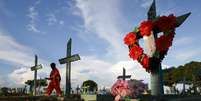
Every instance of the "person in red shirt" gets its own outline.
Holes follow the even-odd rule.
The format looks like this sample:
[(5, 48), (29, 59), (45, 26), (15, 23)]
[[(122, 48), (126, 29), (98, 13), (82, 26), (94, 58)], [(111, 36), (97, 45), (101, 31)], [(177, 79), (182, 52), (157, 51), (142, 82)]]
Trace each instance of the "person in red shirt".
[(49, 96), (52, 92), (54, 89), (55, 89), (58, 96), (61, 96), (62, 92), (61, 91), (60, 85), (61, 77), (59, 71), (56, 67), (56, 64), (55, 63), (51, 63), (50, 65), (52, 69), (51, 74), (50, 72), (50, 77), (45, 79), (51, 80), (50, 81), (50, 82), (47, 88), (47, 90), (46, 95)]

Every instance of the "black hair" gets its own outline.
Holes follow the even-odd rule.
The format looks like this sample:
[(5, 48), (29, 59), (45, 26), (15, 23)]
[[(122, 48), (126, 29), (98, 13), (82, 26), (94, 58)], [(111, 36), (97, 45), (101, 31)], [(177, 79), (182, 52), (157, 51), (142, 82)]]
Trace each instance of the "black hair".
[(54, 68), (56, 67), (56, 64), (55, 63), (51, 63), (50, 66)]

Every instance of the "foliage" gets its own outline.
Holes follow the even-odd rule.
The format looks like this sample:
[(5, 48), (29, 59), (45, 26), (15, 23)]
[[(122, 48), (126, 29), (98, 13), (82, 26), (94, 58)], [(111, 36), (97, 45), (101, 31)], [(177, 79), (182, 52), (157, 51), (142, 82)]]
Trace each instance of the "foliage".
[[(45, 79), (39, 79), (35, 82), (37, 82), (37, 86), (36, 84), (37, 88), (39, 86), (45, 86), (43, 87), (47, 86), (47, 80)], [(30, 87), (29, 91), (32, 92), (33, 91), (34, 81), (35, 80), (28, 80), (24, 83), (26, 84), (30, 86)]]
[(3, 87), (2, 86), (0, 95), (3, 96), (7, 96), (9, 93), (9, 88), (5, 87)]
[(92, 80), (86, 80), (88, 81), (84, 81), (81, 87), (83, 88), (88, 87), (89, 91), (93, 91), (92, 92), (95, 90), (96, 92), (98, 90), (97, 83)]
[(185, 80), (187, 84), (193, 84), (193, 86), (201, 86), (201, 62), (192, 61), (192, 62), (187, 63), (182, 66), (182, 65), (177, 67), (173, 67), (166, 69), (163, 70), (163, 77), (164, 83), (166, 86), (170, 86), (170, 87), (175, 83), (181, 83)]

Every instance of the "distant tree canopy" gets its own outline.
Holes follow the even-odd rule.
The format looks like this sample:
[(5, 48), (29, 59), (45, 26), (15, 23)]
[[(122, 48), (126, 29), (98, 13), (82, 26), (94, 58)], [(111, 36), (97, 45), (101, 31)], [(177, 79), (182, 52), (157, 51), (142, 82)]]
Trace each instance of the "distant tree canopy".
[[(47, 86), (47, 80), (45, 79), (40, 79), (36, 80), (37, 86), (40, 86), (38, 85), (43, 86)], [(34, 85), (34, 80), (27, 80), (25, 83), (25, 84), (30, 85)]]
[(201, 80), (201, 62), (192, 61), (192, 62), (186, 64), (182, 66), (167, 68), (169, 69), (164, 69), (163, 71), (163, 75), (164, 85), (168, 86), (172, 86), (175, 83), (182, 83), (184, 81), (189, 84), (194, 84), (192, 85), (198, 84), (200, 83), (195, 83)]
[(95, 91), (93, 90), (97, 91), (98, 90), (97, 83), (92, 80), (86, 80), (88, 81), (84, 81), (81, 87), (84, 88), (84, 87), (88, 87), (89, 91)]
[[(47, 80), (45, 79), (39, 79), (36, 81), (37, 83), (36, 82), (37, 86), (36, 84), (37, 88), (39, 86), (47, 86)], [(30, 91), (31, 93), (34, 85), (34, 80), (28, 80), (24, 83), (26, 84), (30, 86), (29, 92)]]
[(6, 96), (9, 94), (8, 90), (9, 92), (9, 88), (5, 87), (3, 87), (0, 89), (1, 91), (0, 96), (3, 96), (1, 95)]

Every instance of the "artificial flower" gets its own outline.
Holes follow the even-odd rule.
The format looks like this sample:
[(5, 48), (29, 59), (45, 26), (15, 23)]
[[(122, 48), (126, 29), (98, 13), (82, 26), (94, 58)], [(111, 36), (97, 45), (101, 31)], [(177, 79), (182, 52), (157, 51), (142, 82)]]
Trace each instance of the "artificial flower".
[(130, 50), (129, 56), (134, 60), (136, 60), (143, 54), (143, 50), (140, 46), (136, 45), (134, 45)]
[(162, 32), (169, 30), (175, 29), (176, 25), (176, 17), (174, 15), (171, 15), (167, 16), (162, 16), (156, 21), (154, 25), (161, 31), (164, 31)]
[(145, 68), (147, 71), (149, 67), (149, 57), (148, 56), (144, 54), (142, 61), (140, 62), (144, 69)]
[(131, 33), (128, 33), (124, 39), (124, 43), (128, 45), (132, 45), (133, 44), (137, 41), (136, 34), (133, 32), (129, 32)]
[(151, 33), (153, 26), (153, 25), (152, 21), (148, 20), (149, 21), (143, 21), (140, 25), (139, 29), (142, 36), (149, 36)]
[(172, 41), (172, 37), (164, 35), (160, 36), (160, 37), (156, 39), (156, 48), (159, 52), (163, 51), (167, 51), (168, 49), (171, 45)]

